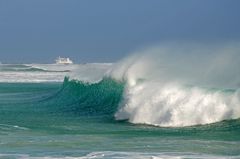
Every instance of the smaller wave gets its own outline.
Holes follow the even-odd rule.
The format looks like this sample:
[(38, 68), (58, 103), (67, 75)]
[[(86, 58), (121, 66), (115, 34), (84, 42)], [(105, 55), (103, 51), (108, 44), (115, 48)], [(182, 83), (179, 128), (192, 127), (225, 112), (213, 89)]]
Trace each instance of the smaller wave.
[(26, 65), (22, 64), (2, 64), (0, 67), (0, 71), (19, 71), (27, 69), (29, 69), (31, 66)]
[(24, 64), (20, 65), (21, 64), (17, 65), (11, 65), (13, 64), (9, 65), (11, 64), (7, 65), (4, 65), (0, 66), (0, 71), (18, 72), (71, 72), (71, 70), (50, 70), (38, 67), (30, 66), (32, 65), (22, 65)]
[(62, 82), (65, 76), (69, 76), (72, 79), (76, 79), (82, 81), (94, 83), (100, 82), (104, 75), (111, 66), (113, 64), (99, 63), (89, 63), (87, 64), (78, 64), (68, 65), (46, 64), (26, 64), (18, 65), (10, 64), (6, 65), (6, 64), (0, 66), (0, 82), (4, 82), (9, 83), (9, 82), (14, 83), (14, 82), (19, 83), (19, 82), (23, 83), (34, 82), (32, 83), (49, 82)]
[(132, 152), (125, 152), (107, 151), (104, 151), (100, 152), (92, 152), (85, 155), (77, 156), (78, 157), (68, 156), (63, 156), (59, 155), (51, 156), (43, 156), (37, 157), (31, 156), (27, 154), (0, 154), (0, 157), (9, 158), (29, 159), (85, 159), (100, 158), (105, 159), (103, 158), (114, 159), (118, 158), (135, 159), (182, 159), (186, 158), (199, 159), (199, 158), (206, 159), (226, 159), (224, 158), (238, 159), (240, 156), (225, 156), (215, 155), (201, 154), (195, 153), (171, 152), (153, 153), (155, 152), (150, 153)]
[(3, 132), (1, 131), (6, 131), (21, 130), (30, 130), (28, 128), (19, 126), (17, 125), (2, 124), (0, 124), (0, 131)]
[(30, 68), (22, 70), (20, 71), (24, 71), (28, 72), (26, 71), (32, 72), (36, 71), (39, 72), (71, 72), (71, 70), (58, 70), (60, 71), (56, 70), (47, 70), (39, 68), (33, 68), (35, 67), (31, 68)]

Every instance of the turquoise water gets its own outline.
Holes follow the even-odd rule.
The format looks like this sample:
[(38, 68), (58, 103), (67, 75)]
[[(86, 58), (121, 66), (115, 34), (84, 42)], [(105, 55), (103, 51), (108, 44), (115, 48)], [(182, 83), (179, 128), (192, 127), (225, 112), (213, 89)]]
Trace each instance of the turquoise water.
[(240, 119), (228, 120), (210, 124), (185, 127), (158, 127), (141, 124), (134, 124), (130, 123), (126, 120), (115, 120), (114, 116), (123, 97), (125, 87), (125, 83), (106, 78), (99, 82), (94, 84), (86, 83), (65, 78), (65, 82), (39, 83), (0, 83), (0, 158), (33, 158), (37, 157), (62, 158), (66, 157), (105, 158), (172, 158), (176, 157), (185, 158), (226, 158), (230, 157), (240, 158)]

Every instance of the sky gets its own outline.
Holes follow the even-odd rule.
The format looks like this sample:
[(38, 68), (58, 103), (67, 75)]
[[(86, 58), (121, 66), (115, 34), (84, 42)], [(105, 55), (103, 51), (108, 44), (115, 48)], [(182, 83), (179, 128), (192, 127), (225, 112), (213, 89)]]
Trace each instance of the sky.
[(69, 57), (77, 63), (96, 62), (114, 62), (126, 56), (137, 49), (146, 47), (168, 41), (197, 41), (206, 42), (239, 41), (240, 37), (240, 0), (0, 0), (0, 61), (3, 63), (53, 63), (56, 57), (61, 56)]

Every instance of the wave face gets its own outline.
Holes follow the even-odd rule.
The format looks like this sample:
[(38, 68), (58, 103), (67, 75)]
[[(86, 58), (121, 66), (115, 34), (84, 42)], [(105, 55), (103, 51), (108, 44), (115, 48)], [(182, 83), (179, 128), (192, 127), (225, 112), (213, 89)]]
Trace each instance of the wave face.
[(239, 47), (230, 45), (219, 48), (194, 46), (191, 47), (182, 45), (172, 45), (168, 46), (155, 48), (138, 53), (131, 56), (116, 64), (108, 74), (115, 79), (127, 81), (127, 84), (119, 111), (115, 114), (116, 120), (121, 120), (126, 119), (133, 123), (138, 123), (154, 125), (158, 126), (177, 127), (187, 126), (212, 123), (230, 119), (236, 119), (240, 117), (240, 95), (239, 91), (240, 83), (240, 76), (239, 63), (240, 65)]
[(114, 80), (107, 78), (102, 79), (99, 83), (87, 83), (75, 80), (70, 80), (66, 77), (64, 81), (63, 85), (61, 89), (57, 94), (52, 97), (51, 96), (52, 100), (46, 99), (47, 105), (54, 105), (54, 111), (58, 110), (57, 111), (61, 113), (72, 113), (78, 115), (97, 116), (101, 116), (105, 115), (108, 116), (113, 117), (113, 114), (117, 111), (119, 102), (121, 101), (124, 85), (122, 82), (118, 82)]

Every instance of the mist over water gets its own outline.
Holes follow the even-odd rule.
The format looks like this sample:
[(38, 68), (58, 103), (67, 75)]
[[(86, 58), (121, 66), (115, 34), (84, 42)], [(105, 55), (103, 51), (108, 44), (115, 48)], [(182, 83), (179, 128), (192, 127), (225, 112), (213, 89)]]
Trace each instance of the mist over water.
[(239, 67), (240, 63), (240, 44), (232, 44), (212, 45), (214, 46), (199, 44), (185, 44), (187, 43), (179, 44), (169, 43), (136, 52), (115, 64), (110, 72), (111, 76), (117, 79), (122, 79), (126, 80), (130, 83), (139, 79), (145, 79), (153, 81), (157, 81), (163, 83), (170, 83), (189, 84), (209, 87), (236, 88), (240, 87), (240, 71)]
[(109, 71), (110, 76), (118, 80), (125, 80), (127, 84), (122, 102), (119, 111), (114, 115), (118, 120), (127, 119), (133, 123), (142, 123), (161, 126), (186, 126), (212, 123), (230, 119), (235, 119), (240, 117), (240, 95), (239, 91), (240, 81), (240, 44), (229, 44), (218, 46), (211, 46), (195, 44), (190, 45), (184, 44), (169, 44), (148, 49), (138, 52), (114, 65), (111, 71)]

